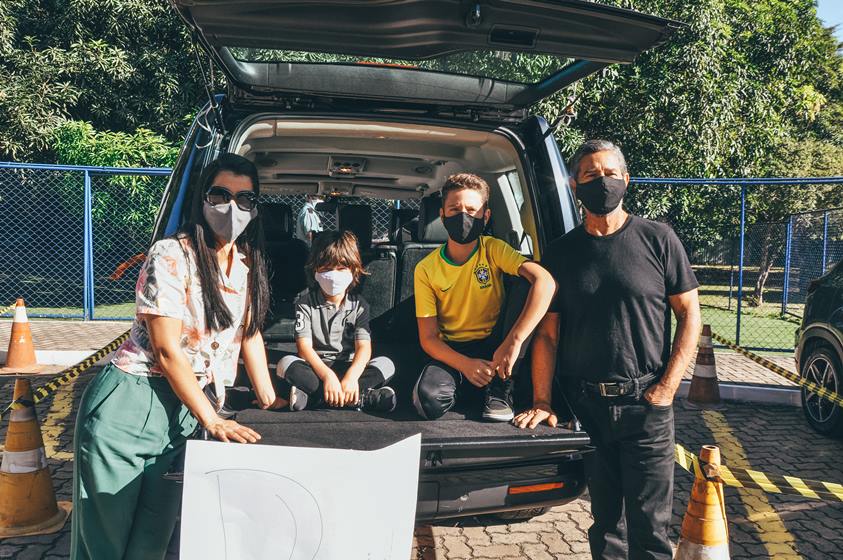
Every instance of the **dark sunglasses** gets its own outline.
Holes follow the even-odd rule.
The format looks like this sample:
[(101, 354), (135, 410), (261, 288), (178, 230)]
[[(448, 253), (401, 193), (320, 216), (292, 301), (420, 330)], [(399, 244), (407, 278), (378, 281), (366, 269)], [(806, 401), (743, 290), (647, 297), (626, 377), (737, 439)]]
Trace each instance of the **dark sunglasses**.
[(220, 186), (211, 186), (205, 194), (205, 200), (213, 206), (229, 204), (233, 198), (237, 205), (241, 210), (250, 211), (256, 208), (258, 204), (258, 197), (253, 191), (241, 191), (234, 195), (227, 188)]

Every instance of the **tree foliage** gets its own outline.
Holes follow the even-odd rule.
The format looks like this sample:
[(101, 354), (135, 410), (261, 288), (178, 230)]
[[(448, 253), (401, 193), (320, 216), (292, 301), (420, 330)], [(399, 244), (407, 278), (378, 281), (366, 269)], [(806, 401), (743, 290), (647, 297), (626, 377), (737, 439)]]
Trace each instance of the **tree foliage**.
[(0, 159), (47, 160), (53, 157), (50, 142), (54, 131), (64, 119), (87, 120), (97, 129), (132, 133), (139, 128), (149, 129), (173, 142), (178, 142), (185, 129), (185, 118), (193, 113), (203, 101), (201, 85), (186, 30), (167, 3), (159, 0), (74, 0), (65, 2), (37, 0), (4, 0), (0, 5)]
[[(576, 96), (571, 123), (556, 134), (564, 155), (569, 155), (585, 137), (608, 137), (623, 147), (634, 175), (669, 177), (843, 175), (843, 63), (832, 33), (818, 20), (813, 0), (602, 0), (609, 3), (678, 20), (686, 24), (663, 46), (642, 54), (632, 66), (614, 66), (539, 104), (537, 110), (554, 119)], [(95, 131), (114, 131), (148, 138), (153, 132), (171, 145), (180, 141), (188, 117), (204, 98), (187, 31), (168, 5), (157, 0), (76, 0), (70, 1), (8, 0), (0, 3), (0, 159), (49, 159), (68, 157), (75, 124), (63, 129), (65, 119), (89, 122)], [(735, 226), (736, 189), (700, 186), (692, 189), (638, 188), (628, 200), (636, 212), (670, 221), (690, 245), (704, 245), (727, 235)], [(842, 189), (753, 189), (750, 220), (774, 221), (793, 211), (843, 203)], [(484, 71), (531, 82), (561, 62), (552, 57), (512, 56), (485, 57), (480, 70), (474, 57), (457, 53), (444, 62), (415, 64), (446, 64), (450, 70)], [(342, 56), (288, 53), (294, 60), (342, 60)], [(104, 141), (124, 142), (123, 136), (94, 136)], [(244, 49), (244, 57), (266, 57), (265, 53)]]
[[(50, 142), (59, 164), (113, 167), (173, 167), (179, 151), (173, 145), (151, 131), (141, 128), (132, 134), (121, 132), (97, 132), (90, 123), (78, 121), (64, 121), (55, 131)], [(125, 245), (127, 237), (133, 247), (146, 242), (160, 204), (164, 179), (159, 176), (125, 176), (93, 176), (92, 209), (93, 226), (98, 235), (99, 247), (107, 249), (114, 243)], [(61, 185), (62, 196), (68, 209), (79, 208), (79, 175), (65, 177)]]

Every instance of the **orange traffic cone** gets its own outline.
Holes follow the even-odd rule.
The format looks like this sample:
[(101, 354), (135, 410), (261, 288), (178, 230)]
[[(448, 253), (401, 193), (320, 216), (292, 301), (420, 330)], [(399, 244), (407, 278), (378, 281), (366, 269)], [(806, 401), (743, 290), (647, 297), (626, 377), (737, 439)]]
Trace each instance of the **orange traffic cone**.
[(37, 369), (37, 363), (31, 331), (28, 320), (24, 300), (20, 297), (16, 302), (5, 366), (4, 370), (25, 373), (32, 372)]
[(18, 378), (15, 383), (13, 401), (21, 400), (24, 406), (11, 411), (4, 450), (0, 467), (0, 538), (54, 533), (63, 527), (71, 509), (71, 502), (56, 502), (42, 437), (34, 406), (30, 381)]
[(721, 404), (719, 388), (717, 377), (715, 358), (713, 350), (711, 327), (707, 325), (703, 325), (692, 379), (685, 404), (692, 408), (719, 408)]
[(728, 539), (728, 527), (726, 517), (722, 482), (719, 481), (718, 472), (720, 465), (720, 455), (719, 448), (715, 446), (703, 446), (700, 453), (700, 460), (708, 465), (702, 466), (708, 478), (695, 478), (687, 510), (681, 526), (680, 538), (674, 560), (726, 560), (730, 558)]

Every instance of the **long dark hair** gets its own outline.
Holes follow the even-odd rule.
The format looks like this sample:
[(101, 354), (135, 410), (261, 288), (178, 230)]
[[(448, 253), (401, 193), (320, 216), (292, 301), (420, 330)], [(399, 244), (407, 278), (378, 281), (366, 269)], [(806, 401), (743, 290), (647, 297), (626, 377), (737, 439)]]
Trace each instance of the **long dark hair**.
[[(216, 254), (216, 239), (203, 214), (204, 195), (211, 186), (219, 173), (227, 171), (239, 176), (249, 177), (255, 194), (261, 194), (256, 166), (244, 157), (233, 154), (223, 154), (206, 168), (200, 181), (200, 188), (194, 194), (189, 221), (177, 232), (176, 237), (189, 239), (194, 251), (202, 292), (207, 330), (221, 330), (231, 327), (235, 320), (225, 304), (219, 289), (220, 269)], [(267, 270), (264, 254), (264, 236), (260, 211), (235, 242), (238, 250), (245, 255), (250, 271), (248, 277), (248, 321), (244, 329), (244, 338), (249, 338), (258, 333), (263, 325), (269, 306), (269, 288)]]

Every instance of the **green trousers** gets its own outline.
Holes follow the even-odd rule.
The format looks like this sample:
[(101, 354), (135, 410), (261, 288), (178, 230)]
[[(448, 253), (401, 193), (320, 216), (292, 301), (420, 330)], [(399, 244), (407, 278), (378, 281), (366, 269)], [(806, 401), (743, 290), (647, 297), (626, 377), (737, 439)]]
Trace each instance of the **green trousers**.
[(83, 396), (76, 423), (74, 443), (74, 470), (71, 560), (164, 559), (180, 508), (181, 484), (163, 478), (184, 449), (186, 439), (195, 429), (196, 421), (174, 393), (166, 379), (159, 377), (143, 377), (128, 374), (110, 364), (92, 380)]

